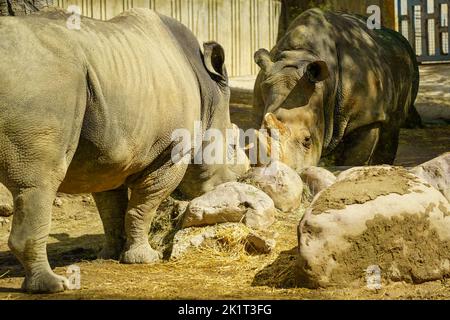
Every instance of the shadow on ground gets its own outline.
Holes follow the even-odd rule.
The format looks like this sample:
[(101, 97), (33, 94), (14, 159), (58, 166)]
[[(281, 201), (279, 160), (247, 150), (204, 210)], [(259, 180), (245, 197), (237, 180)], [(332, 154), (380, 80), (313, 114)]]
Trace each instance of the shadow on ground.
[(290, 250), (281, 252), (274, 262), (268, 265), (256, 274), (252, 282), (252, 286), (265, 286), (274, 288), (279, 289), (287, 289), (300, 287), (296, 281), (295, 276), (296, 261), (298, 254), (297, 255), (298, 248), (296, 247)]
[[(80, 237), (72, 238), (67, 233), (62, 233), (58, 234), (51, 234), (50, 236), (60, 241), (56, 243), (51, 243), (47, 245), (48, 256), (51, 268), (68, 266), (74, 263), (82, 261), (91, 261), (96, 259), (96, 255), (100, 248), (104, 240), (104, 235), (84, 235)], [(19, 261), (15, 257), (11, 251), (0, 252), (0, 278), (8, 278), (23, 277), (25, 276), (24, 271)]]

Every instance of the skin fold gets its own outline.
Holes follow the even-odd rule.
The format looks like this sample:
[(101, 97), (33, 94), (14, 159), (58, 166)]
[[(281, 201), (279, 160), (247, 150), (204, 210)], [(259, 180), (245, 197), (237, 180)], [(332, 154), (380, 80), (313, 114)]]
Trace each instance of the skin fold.
[(418, 65), (414, 53), (406, 39), (398, 33), (389, 29), (369, 30), (364, 18), (345, 14), (339, 14), (312, 9), (298, 16), (271, 52), (262, 49), (255, 53), (255, 61), (261, 68), (256, 81), (254, 92), (254, 106), (260, 117), (260, 122), (254, 125), (282, 130), (285, 134), (281, 135), (280, 143), (283, 147), (283, 161), (296, 169), (318, 164), (320, 159), (325, 159), (335, 165), (349, 166), (375, 164), (393, 164), (397, 150), (399, 131), (411, 119), (418, 118), (414, 105), (419, 83)]
[(197, 192), (205, 192), (220, 183), (233, 180), (246, 169), (241, 166), (199, 165), (188, 168), (187, 164), (171, 162), (171, 150), (174, 143), (170, 137), (174, 130), (183, 128), (193, 133), (195, 121), (201, 121), (204, 129), (215, 128), (221, 131), (232, 127), (229, 116), (229, 91), (223, 47), (214, 42), (205, 43), (202, 49), (192, 33), (176, 21), (149, 10), (134, 9), (105, 22), (82, 17), (80, 30), (70, 30), (65, 26), (69, 15), (59, 10), (51, 10), (25, 17), (7, 17), (0, 19), (0, 140), (0, 181), (12, 192), (14, 199), (14, 215), (9, 244), (12, 251), (22, 264), (26, 274), (23, 289), (30, 292), (58, 292), (68, 288), (68, 280), (53, 273), (47, 260), (46, 243), (50, 228), (52, 204), (57, 192), (74, 193), (92, 193), (102, 218), (106, 239), (105, 246), (99, 256), (105, 259), (119, 259), (125, 263), (153, 263), (160, 259), (159, 253), (152, 249), (148, 242), (148, 231), (157, 207), (181, 183), (187, 188), (194, 184)]

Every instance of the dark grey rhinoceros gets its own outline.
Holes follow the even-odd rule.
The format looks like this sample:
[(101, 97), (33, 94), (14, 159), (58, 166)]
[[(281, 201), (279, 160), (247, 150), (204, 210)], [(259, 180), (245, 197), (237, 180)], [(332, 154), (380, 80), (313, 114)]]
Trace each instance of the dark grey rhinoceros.
[[(47, 260), (46, 243), (50, 228), (52, 205), (57, 191), (68, 193), (93, 193), (105, 228), (106, 242), (100, 258), (120, 258), (123, 263), (151, 263), (159, 260), (159, 254), (150, 247), (148, 240), (149, 226), (158, 206), (182, 181), (187, 167), (187, 163), (173, 161), (171, 152), (174, 142), (171, 136), (174, 130), (184, 128), (193, 133), (195, 121), (201, 121), (203, 129), (214, 128), (223, 131), (232, 127), (229, 116), (229, 92), (223, 48), (215, 42), (205, 43), (203, 52), (196, 39), (189, 30), (174, 20), (160, 15), (150, 10), (136, 9), (122, 14), (106, 22), (81, 17), (81, 30), (66, 25), (69, 15), (57, 9), (25, 17), (0, 17), (0, 180), (12, 192), (14, 199), (14, 217), (9, 243), (10, 248), (25, 268), (24, 289), (31, 292), (58, 292), (68, 288), (68, 280), (53, 273)], [(197, 165), (188, 176), (192, 181), (184, 181), (184, 185), (197, 184), (196, 190), (205, 190), (217, 184), (234, 179), (245, 170), (243, 166)], [(130, 200), (127, 196), (128, 187), (131, 191)]]
[(413, 105), (418, 91), (419, 75), (415, 54), (406, 39), (398, 33), (389, 29), (369, 30), (365, 18), (311, 9), (298, 16), (289, 27), (287, 32), (270, 52), (261, 48), (255, 55), (255, 61), (261, 68), (255, 85), (254, 104), (264, 126), (281, 129), (281, 144), (284, 161), (296, 169), (317, 164), (323, 155), (334, 160), (336, 165), (391, 164), (394, 160), (398, 144), (399, 130), (409, 115), (414, 116), (409, 119), (417, 119), (418, 115)]

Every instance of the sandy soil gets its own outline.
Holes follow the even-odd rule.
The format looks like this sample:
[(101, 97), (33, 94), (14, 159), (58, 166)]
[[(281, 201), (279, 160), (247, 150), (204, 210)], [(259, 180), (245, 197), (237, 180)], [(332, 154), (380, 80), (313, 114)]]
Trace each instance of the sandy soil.
[(442, 126), (444, 125), (428, 125), (422, 129), (402, 130), (400, 136), (400, 142), (395, 162), (395, 165), (410, 167), (418, 165), (434, 158), (445, 152), (450, 151), (450, 125)]
[(418, 96), (415, 103), (417, 109), (425, 122), (434, 122), (439, 121), (448, 123), (450, 116), (450, 64), (433, 64), (429, 65), (420, 65), (420, 86)]

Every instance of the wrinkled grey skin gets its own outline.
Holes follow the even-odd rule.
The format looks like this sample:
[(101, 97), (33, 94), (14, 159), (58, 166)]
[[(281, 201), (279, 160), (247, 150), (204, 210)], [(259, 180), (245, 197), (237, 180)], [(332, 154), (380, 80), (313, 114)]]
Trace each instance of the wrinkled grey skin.
[[(187, 165), (171, 162), (171, 135), (174, 129), (187, 128), (192, 132), (194, 120), (202, 120), (204, 129), (215, 125), (221, 130), (231, 126), (228, 107), (229, 93), (222, 46), (212, 42), (204, 45), (204, 55), (192, 33), (175, 21), (148, 10), (138, 9), (127, 12), (107, 22), (82, 18), (81, 30), (69, 30), (66, 26), (67, 15), (61, 11), (53, 10), (26, 17), (4, 17), (0, 21), (0, 178), (14, 196), (14, 215), (9, 246), (25, 269), (24, 290), (31, 292), (61, 292), (69, 286), (67, 280), (53, 273), (49, 265), (46, 253), (46, 242), (50, 228), (52, 204), (57, 191), (68, 193), (93, 193), (103, 222), (106, 239), (100, 258), (120, 258), (123, 263), (153, 263), (159, 259), (159, 253), (152, 249), (148, 242), (148, 230), (157, 207), (182, 181)], [(226, 168), (201, 166), (194, 170), (203, 177), (199, 183), (235, 179), (237, 174)], [(130, 200), (127, 196), (128, 187), (131, 191)]]
[(263, 126), (267, 126), (267, 117), (272, 115), (275, 127), (287, 132), (282, 138), (281, 143), (284, 149), (284, 161), (295, 169), (316, 165), (323, 156), (333, 160), (335, 165), (351, 166), (356, 165), (393, 163), (398, 145), (399, 130), (410, 113), (416, 113), (413, 104), (417, 94), (419, 81), (418, 67), (415, 56), (408, 42), (398, 33), (389, 29), (369, 30), (364, 19), (346, 14), (339, 14), (313, 9), (304, 12), (292, 23), (287, 32), (270, 53), (261, 48), (255, 55), (255, 60), (261, 68), (255, 85), (254, 104), (260, 115)]

